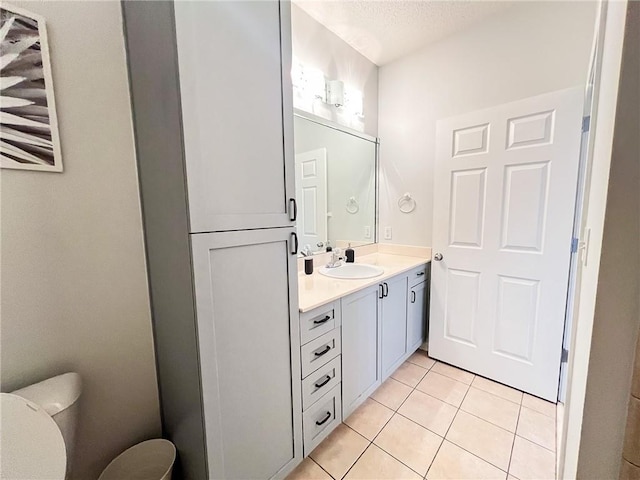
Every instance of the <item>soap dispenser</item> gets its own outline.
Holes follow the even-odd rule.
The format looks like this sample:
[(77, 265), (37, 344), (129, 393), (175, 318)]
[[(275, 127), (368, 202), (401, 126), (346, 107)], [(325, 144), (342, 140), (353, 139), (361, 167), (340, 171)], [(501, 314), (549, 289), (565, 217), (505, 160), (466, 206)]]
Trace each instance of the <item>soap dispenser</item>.
[(345, 251), (345, 258), (346, 263), (354, 263), (355, 257), (355, 252), (351, 247), (351, 242), (350, 244), (349, 242), (348, 247)]

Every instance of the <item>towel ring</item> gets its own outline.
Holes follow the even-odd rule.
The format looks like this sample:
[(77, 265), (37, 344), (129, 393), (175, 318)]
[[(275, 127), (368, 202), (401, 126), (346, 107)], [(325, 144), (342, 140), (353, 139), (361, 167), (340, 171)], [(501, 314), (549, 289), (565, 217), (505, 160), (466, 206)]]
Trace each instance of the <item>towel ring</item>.
[(346, 205), (346, 211), (351, 214), (356, 214), (359, 210), (359, 205), (355, 197), (353, 196), (351, 197), (350, 197)]
[(416, 207), (416, 201), (412, 198), (411, 194), (407, 192), (399, 198), (398, 203), (399, 210), (403, 213), (410, 213), (414, 211)]

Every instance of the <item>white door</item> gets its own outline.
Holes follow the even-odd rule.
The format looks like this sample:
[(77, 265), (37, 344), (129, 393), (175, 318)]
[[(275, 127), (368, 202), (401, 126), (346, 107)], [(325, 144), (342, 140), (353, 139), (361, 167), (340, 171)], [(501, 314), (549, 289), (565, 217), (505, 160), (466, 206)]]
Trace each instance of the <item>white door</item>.
[(295, 158), (296, 190), (296, 196), (299, 207), (297, 227), (297, 231), (301, 246), (310, 245), (314, 250), (320, 242), (326, 245), (327, 237), (327, 188), (326, 147), (297, 154)]
[(576, 87), (490, 108), (438, 122), (434, 202), (434, 225), (430, 331), (429, 352), (433, 357), (554, 402), (557, 395), (581, 134), (583, 87)]

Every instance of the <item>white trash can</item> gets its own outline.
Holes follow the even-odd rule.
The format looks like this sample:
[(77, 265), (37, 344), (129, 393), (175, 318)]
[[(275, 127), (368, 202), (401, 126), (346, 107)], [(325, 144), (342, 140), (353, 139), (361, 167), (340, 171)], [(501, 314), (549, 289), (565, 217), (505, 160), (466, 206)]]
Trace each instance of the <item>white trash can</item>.
[(152, 439), (140, 443), (124, 451), (113, 460), (109, 464), (102, 473), (98, 480), (170, 480), (173, 466), (176, 456), (176, 450), (174, 445), (170, 441), (163, 439)]

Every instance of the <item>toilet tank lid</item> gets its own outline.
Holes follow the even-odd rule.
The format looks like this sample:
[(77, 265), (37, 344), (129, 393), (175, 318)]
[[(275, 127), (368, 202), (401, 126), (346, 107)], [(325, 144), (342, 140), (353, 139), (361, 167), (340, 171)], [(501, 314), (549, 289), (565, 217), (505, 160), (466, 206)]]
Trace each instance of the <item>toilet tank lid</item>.
[(0, 443), (2, 447), (2, 466), (0, 474), (2, 478), (19, 478), (63, 480), (65, 476), (66, 464), (66, 453), (64, 441), (61, 433), (54, 420), (37, 405), (16, 395), (4, 393), (0, 393), (0, 419), (2, 426), (0, 433)]
[(11, 393), (31, 401), (42, 407), (48, 414), (52, 416), (57, 414), (74, 404), (78, 399), (82, 390), (82, 384), (80, 374), (73, 372), (63, 374), (53, 377), (12, 392)]

